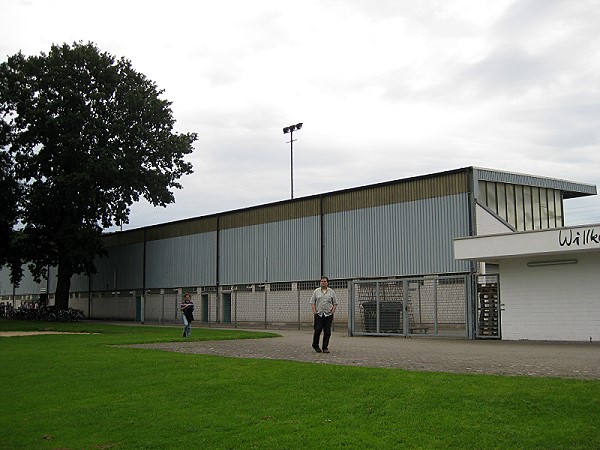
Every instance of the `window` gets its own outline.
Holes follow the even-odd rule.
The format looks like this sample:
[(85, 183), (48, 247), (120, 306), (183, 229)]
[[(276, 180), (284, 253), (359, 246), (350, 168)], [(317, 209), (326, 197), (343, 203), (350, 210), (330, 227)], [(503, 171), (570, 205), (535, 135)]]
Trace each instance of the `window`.
[(547, 196), (549, 191), (546, 189), (540, 189), (540, 214), (541, 228), (546, 230), (549, 226), (548, 200)]
[(479, 181), (479, 201), (484, 203), (489, 209), (520, 231), (545, 229), (563, 226), (561, 191), (538, 187)]
[(297, 285), (297, 289), (300, 290), (313, 290), (319, 287), (320, 285), (320, 280), (318, 281), (308, 281), (298, 282)]
[(517, 230), (521, 231), (525, 231), (524, 201), (523, 186), (517, 185), (515, 188), (515, 199), (516, 221), (516, 226)]
[(531, 187), (529, 186), (523, 186), (523, 204), (522, 206), (524, 210), (524, 230), (534, 230), (533, 223), (532, 204), (532, 200)]
[(507, 221), (511, 224), (516, 228), (516, 217), (515, 194), (515, 186), (509, 183), (506, 187), (506, 192), (507, 214)]
[(564, 221), (562, 205), (562, 201), (561, 192), (559, 191), (555, 191), (554, 194), (555, 201), (556, 227), (561, 227), (564, 225)]
[(335, 281), (330, 281), (329, 283), (329, 287), (333, 289), (346, 289), (348, 286), (348, 281), (346, 280), (337, 280)]
[(497, 196), (498, 210), (498, 214), (502, 219), (507, 220), (508, 218), (507, 211), (506, 188), (506, 184), (502, 183), (497, 183), (496, 186)]
[(253, 288), (253, 285), (249, 284), (250, 285), (244, 284), (240, 285), (237, 285), (233, 287), (233, 289), (239, 292), (252, 292)]
[(270, 286), (270, 291), (291, 291), (292, 289), (292, 283), (272, 283)]
[(496, 183), (487, 182), (486, 185), (486, 204), (493, 212), (498, 213), (498, 206), (496, 192)]
[(531, 190), (532, 217), (532, 223), (533, 229), (542, 229), (541, 222), (540, 199), (540, 189), (536, 187), (532, 187)]

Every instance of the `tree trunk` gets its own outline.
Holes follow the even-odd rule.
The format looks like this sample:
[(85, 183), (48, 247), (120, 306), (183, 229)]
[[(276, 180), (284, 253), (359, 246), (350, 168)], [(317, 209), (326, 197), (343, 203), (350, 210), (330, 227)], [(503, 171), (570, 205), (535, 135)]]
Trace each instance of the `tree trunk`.
[(68, 264), (59, 264), (58, 270), (57, 281), (57, 285), (55, 295), (55, 307), (60, 310), (67, 310), (69, 306), (69, 299), (70, 285), (72, 274), (72, 270)]

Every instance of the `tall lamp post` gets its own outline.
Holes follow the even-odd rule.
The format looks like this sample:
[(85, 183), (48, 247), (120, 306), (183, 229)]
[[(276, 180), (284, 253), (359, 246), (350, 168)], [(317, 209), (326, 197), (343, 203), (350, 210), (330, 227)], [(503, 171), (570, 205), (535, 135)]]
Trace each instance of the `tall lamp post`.
[(294, 141), (293, 136), (293, 132), (302, 128), (303, 123), (296, 123), (298, 124), (288, 126), (283, 128), (283, 133), (285, 134), (290, 133), (290, 151), (291, 159), (290, 157), (291, 171), (291, 198), (294, 199), (294, 194), (293, 171), (293, 143)]

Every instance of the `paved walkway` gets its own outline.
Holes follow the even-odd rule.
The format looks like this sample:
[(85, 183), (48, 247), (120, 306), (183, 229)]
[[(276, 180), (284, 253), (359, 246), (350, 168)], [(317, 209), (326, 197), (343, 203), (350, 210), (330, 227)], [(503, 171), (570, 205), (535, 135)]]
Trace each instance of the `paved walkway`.
[(352, 366), (395, 368), (410, 370), (476, 374), (486, 374), (563, 377), (585, 379), (600, 379), (600, 343), (470, 340), (420, 337), (416, 338), (367, 336), (351, 337), (340, 331), (333, 332), (329, 354), (317, 353), (311, 348), (312, 330), (269, 330), (269, 332), (281, 334), (281, 337), (266, 339), (253, 339), (229, 341), (197, 341), (139, 345), (135, 347), (154, 348), (170, 351), (244, 358), (280, 359), (323, 364), (336, 364)]

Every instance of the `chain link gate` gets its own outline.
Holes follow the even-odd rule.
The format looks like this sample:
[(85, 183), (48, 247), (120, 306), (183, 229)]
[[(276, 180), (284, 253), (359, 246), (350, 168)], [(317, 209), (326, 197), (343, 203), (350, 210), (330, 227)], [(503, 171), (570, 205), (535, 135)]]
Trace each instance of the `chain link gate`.
[(419, 335), (468, 337), (470, 277), (466, 275), (450, 275), (448, 276), (429, 276), (400, 279), (366, 280), (353, 280), (350, 285), (349, 306), (349, 335)]

